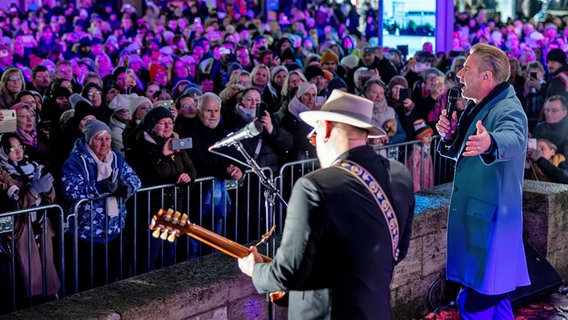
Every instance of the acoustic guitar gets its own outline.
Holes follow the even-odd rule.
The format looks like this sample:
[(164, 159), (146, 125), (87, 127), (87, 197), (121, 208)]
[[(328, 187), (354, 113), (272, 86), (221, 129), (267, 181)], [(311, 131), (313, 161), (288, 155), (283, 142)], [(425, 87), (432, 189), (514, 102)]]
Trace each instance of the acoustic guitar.
[[(249, 249), (242, 245), (234, 242), (222, 236), (193, 223), (189, 221), (187, 214), (182, 214), (178, 211), (175, 212), (171, 209), (166, 210), (160, 209), (157, 214), (153, 216), (149, 228), (154, 231), (152, 234), (155, 238), (160, 238), (172, 242), (178, 237), (182, 235), (187, 235), (216, 249), (234, 258), (243, 258), (249, 255)], [(287, 306), (288, 302), (288, 298), (286, 292), (273, 292), (269, 294), (271, 302), (277, 305), (282, 306)], [(272, 262), (271, 258), (261, 254), (262, 262)], [(264, 237), (259, 244), (264, 242), (270, 235)]]

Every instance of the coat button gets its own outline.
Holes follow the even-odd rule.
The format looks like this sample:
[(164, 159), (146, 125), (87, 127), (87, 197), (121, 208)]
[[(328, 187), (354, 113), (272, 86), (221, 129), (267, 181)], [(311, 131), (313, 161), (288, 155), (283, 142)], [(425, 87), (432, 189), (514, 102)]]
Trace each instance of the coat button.
[(460, 189), (456, 186), (454, 186), (454, 190), (452, 191), (456, 192)]

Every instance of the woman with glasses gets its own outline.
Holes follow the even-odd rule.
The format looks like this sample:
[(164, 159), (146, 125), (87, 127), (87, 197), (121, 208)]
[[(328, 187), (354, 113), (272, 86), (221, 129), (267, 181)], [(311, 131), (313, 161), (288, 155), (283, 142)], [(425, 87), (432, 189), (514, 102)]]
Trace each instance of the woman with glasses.
[(23, 75), (21, 70), (14, 67), (10, 67), (5, 70), (0, 79), (0, 109), (8, 109), (15, 103), (17, 94), (24, 89), (25, 84)]
[(48, 146), (48, 138), (44, 131), (37, 130), (37, 114), (31, 106), (24, 102), (20, 102), (11, 107), (12, 110), (16, 110), (17, 124), (16, 132), (15, 132), (22, 142), (27, 148), (27, 154), (31, 156), (32, 158), (37, 159), (49, 166), (53, 165), (54, 155), (52, 151)]
[[(186, 185), (194, 181), (196, 177), (196, 170), (191, 160), (185, 150), (174, 150), (171, 142), (179, 137), (173, 130), (174, 126), (174, 117), (168, 108), (158, 105), (147, 112), (142, 121), (143, 131), (138, 134), (133, 152), (133, 157), (128, 159), (134, 169), (139, 175), (143, 187), (147, 187), (167, 184)], [(150, 256), (141, 258), (143, 269), (147, 269), (147, 262), (149, 262), (150, 271), (160, 266), (167, 266), (174, 263), (175, 245), (152, 237), (149, 244), (150, 248)], [(155, 213), (160, 208), (177, 208), (184, 210), (176, 205), (184, 203), (182, 199), (185, 193), (181, 192), (176, 196), (174, 188), (167, 188), (162, 192), (152, 193), (150, 197), (151, 201), (150, 210)], [(146, 241), (150, 216), (138, 218), (138, 228), (140, 236), (139, 246), (145, 249), (138, 253), (144, 255), (148, 248), (144, 246)], [(164, 248), (163, 257), (160, 264), (159, 259), (162, 243)]]
[(107, 101), (103, 97), (103, 92), (102, 87), (95, 83), (91, 82), (86, 85), (81, 92), (81, 96), (89, 101), (92, 105), (95, 111), (95, 115), (97, 119), (102, 121), (108, 124), (111, 116), (113, 112), (109, 107)]

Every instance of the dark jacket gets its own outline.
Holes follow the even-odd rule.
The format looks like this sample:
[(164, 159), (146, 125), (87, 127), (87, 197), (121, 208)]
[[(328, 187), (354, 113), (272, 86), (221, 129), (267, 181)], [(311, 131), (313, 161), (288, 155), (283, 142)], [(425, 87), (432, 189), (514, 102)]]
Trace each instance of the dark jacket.
[[(394, 268), (390, 230), (374, 198), (365, 186), (349, 173), (337, 168), (331, 167), (313, 172), (299, 179), (295, 185), (289, 202), (282, 242), (272, 263), (257, 263), (254, 268), (253, 283), (259, 292), (290, 290), (289, 319), (387, 319), (391, 319), (390, 286)], [(405, 256), (409, 244), (414, 206), (414, 195), (410, 174), (399, 162), (391, 162), (379, 156), (369, 146), (361, 146), (345, 153), (338, 158), (351, 160), (362, 166), (376, 178), (393, 206), (398, 219), (400, 234), (400, 260)]]
[(568, 65), (564, 65), (551, 75), (550, 85), (549, 85), (546, 98), (556, 95), (561, 95), (568, 99)]
[(277, 115), (277, 121), (281, 126), (285, 130), (293, 136), (293, 146), (287, 151), (286, 162), (317, 158), (315, 147), (311, 145), (307, 139), (307, 135), (312, 129), (312, 127), (297, 118), (286, 109), (283, 108)]
[[(287, 150), (291, 148), (293, 144), (293, 138), (291, 134), (285, 130), (273, 120), (273, 129), (270, 135), (264, 127), (261, 134), (251, 138), (242, 140), (241, 143), (249, 155), (254, 158), (257, 163), (260, 167), (270, 167), (276, 177), (279, 169), (282, 164)], [(232, 128), (228, 131), (236, 131), (247, 125), (248, 123), (235, 114), (228, 125)], [(258, 150), (258, 155), (256, 155), (257, 149), (260, 144), (260, 150)]]

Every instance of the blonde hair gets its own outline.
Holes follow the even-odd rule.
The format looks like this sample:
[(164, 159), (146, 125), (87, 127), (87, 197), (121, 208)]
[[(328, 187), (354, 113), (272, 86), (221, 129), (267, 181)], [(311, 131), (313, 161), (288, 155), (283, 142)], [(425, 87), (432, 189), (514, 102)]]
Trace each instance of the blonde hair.
[(501, 83), (507, 81), (510, 75), (510, 69), (509, 60), (506, 54), (500, 49), (494, 46), (482, 43), (476, 43), (470, 50), (470, 54), (476, 54), (482, 61), (478, 68), (478, 73), (486, 71), (490, 71), (493, 73), (493, 77), (497, 83)]

